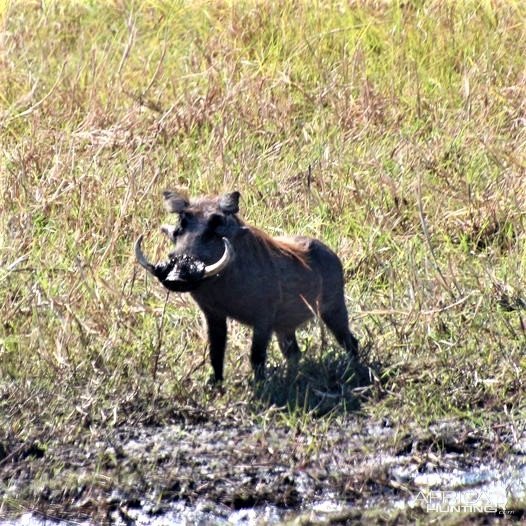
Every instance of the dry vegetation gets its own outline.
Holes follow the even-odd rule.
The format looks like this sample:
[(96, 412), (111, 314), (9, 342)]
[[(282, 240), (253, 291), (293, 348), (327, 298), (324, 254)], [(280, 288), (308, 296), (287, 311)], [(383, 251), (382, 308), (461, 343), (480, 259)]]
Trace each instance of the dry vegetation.
[[(338, 2), (315, 9), (307, 2), (148, 2), (0, 2), (0, 347), (0, 471), (18, 457), (38, 456), (57, 444), (88, 443), (121, 426), (162, 424), (182, 418), (219, 418), (314, 430), (330, 425), (330, 419), (389, 419), (393, 427), (455, 419), (483, 433), (498, 433), (495, 455), (503, 455), (524, 433), (526, 210), (526, 8), (520, 1)], [(249, 382), (247, 331), (232, 325), (223, 392), (204, 387), (209, 371), (197, 310), (185, 296), (167, 295), (135, 265), (131, 245), (140, 232), (150, 232), (147, 250), (161, 257), (168, 248), (156, 231), (163, 220), (160, 191), (174, 186), (187, 187), (192, 194), (241, 190), (243, 218), (271, 233), (303, 233), (324, 239), (344, 260), (351, 324), (383, 379), (353, 413), (355, 398), (341, 370), (341, 352), (316, 324), (301, 333), (301, 344), (310, 354), (298, 388), (287, 392), (277, 349), (272, 349), (271, 366), (277, 379), (257, 394)], [(11, 471), (0, 479), (0, 490), (10, 487), (21, 474)], [(0, 507), (36, 499), (34, 488)], [(55, 474), (68, 468), (56, 463), (31, 476), (33, 481), (50, 469)]]

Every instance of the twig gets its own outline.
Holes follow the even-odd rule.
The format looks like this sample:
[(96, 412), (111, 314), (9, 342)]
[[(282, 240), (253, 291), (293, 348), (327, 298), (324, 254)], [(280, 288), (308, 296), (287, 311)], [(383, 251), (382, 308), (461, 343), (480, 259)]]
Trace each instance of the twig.
[(444, 307), (434, 309), (417, 311), (419, 310), (380, 309), (379, 309), (356, 312), (349, 313), (354, 317), (363, 317), (371, 315), (381, 316), (384, 315), (404, 315), (408, 316), (412, 314), (417, 314), (427, 316), (441, 313), (454, 308), (466, 302), (474, 293), (470, 293), (456, 301)]
[(116, 73), (119, 77), (123, 67), (128, 57), (134, 42), (135, 41), (136, 29), (134, 22), (132, 19), (132, 14), (131, 12), (127, 23), (129, 31), (129, 36), (127, 44), (122, 56)]
[(456, 300), (456, 297), (444, 276), (439, 265), (434, 249), (432, 245), (430, 236), (423, 210), (422, 195), (421, 177), (419, 174), (418, 183), (418, 187), (417, 198), (419, 215), (422, 228), (424, 236), (434, 263), (435, 268), (438, 275), (442, 284), (445, 289), (450, 295), (453, 300)]
[(165, 57), (167, 49), (167, 45), (165, 40), (164, 44), (163, 49), (161, 53), (161, 56), (157, 65), (156, 69), (144, 91), (141, 93), (140, 97), (141, 101), (146, 95), (148, 91), (149, 91), (156, 80)]
[(155, 351), (153, 368), (152, 375), (154, 382), (156, 379), (161, 348), (162, 344), (162, 340), (166, 307), (169, 299), (170, 291), (168, 290), (166, 294), (165, 301), (163, 306), (163, 310), (161, 316), (161, 320), (158, 326), (157, 335), (157, 345)]
[(34, 104), (30, 107), (23, 111), (13, 116), (6, 121), (9, 123), (14, 120), (18, 118), (26, 116), (30, 114), (44, 103), (52, 94), (62, 79), (62, 75), (65, 68), (66, 63), (64, 63), (59, 73), (55, 82), (47, 94)]

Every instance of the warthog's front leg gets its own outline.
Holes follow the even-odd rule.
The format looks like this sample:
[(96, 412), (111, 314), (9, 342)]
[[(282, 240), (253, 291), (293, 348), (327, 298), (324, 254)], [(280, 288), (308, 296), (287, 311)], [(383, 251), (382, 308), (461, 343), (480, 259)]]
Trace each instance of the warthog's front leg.
[(214, 380), (220, 383), (223, 379), (223, 372), (225, 351), (227, 336), (227, 329), (226, 318), (205, 312), (205, 316), (207, 325), (210, 350), (210, 357), (214, 375)]

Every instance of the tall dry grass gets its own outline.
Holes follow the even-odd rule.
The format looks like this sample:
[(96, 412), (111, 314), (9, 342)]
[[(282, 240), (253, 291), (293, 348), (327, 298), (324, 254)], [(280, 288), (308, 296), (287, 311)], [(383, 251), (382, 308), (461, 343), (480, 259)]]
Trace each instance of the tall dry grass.
[[(168, 249), (156, 232), (163, 219), (160, 191), (181, 185), (194, 194), (241, 190), (243, 217), (271, 233), (296, 232), (322, 238), (340, 254), (346, 268), (348, 303), (354, 328), (383, 377), (382, 391), (361, 405), (364, 415), (387, 415), (399, 423), (461, 417), (479, 426), (516, 425), (524, 416), (524, 323), (526, 95), (526, 12), (522, 2), (329, 2), (316, 7), (306, 2), (151, 2), (8, 2), (2, 6), (0, 29), (0, 166), (2, 243), (0, 249), (0, 430), (17, 437), (76, 437), (88, 429), (171, 418), (179, 411), (210, 411), (222, 414), (233, 405), (241, 418), (260, 418), (262, 410), (238, 403), (254, 397), (248, 379), (247, 331), (234, 324), (231, 329), (224, 396), (202, 389), (209, 369), (197, 310), (185, 296), (170, 296), (138, 270), (131, 251), (136, 235), (148, 231), (148, 250), (160, 258)], [(339, 351), (314, 325), (303, 332), (300, 339), (314, 361), (329, 363)], [(334, 408), (347, 407), (346, 382), (327, 373), (321, 380), (308, 368), (303, 372), (308, 384), (325, 394), (340, 390)], [(280, 373), (277, 352), (271, 361)]]

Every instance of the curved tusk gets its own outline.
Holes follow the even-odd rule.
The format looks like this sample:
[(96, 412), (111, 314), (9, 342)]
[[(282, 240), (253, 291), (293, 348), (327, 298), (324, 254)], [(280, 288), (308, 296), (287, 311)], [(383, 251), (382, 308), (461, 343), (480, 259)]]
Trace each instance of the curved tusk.
[(141, 244), (144, 236), (140, 235), (135, 244), (135, 254), (136, 258), (140, 265), (152, 274), (155, 275), (155, 267), (148, 261), (146, 257), (143, 253), (141, 248)]
[(233, 255), (233, 249), (231, 244), (227, 238), (223, 237), (223, 241), (225, 246), (225, 250), (222, 256), (216, 263), (206, 266), (204, 273), (203, 278), (211, 277), (217, 274), (223, 270), (227, 266), (231, 259)]

